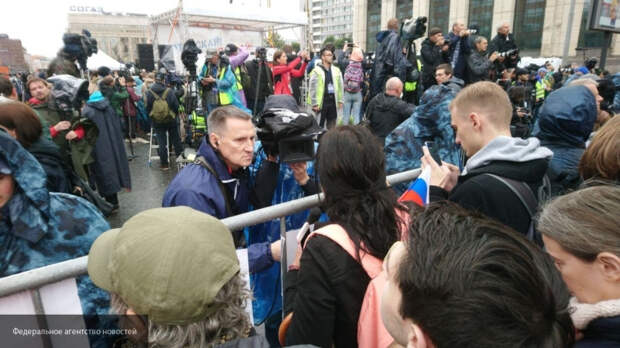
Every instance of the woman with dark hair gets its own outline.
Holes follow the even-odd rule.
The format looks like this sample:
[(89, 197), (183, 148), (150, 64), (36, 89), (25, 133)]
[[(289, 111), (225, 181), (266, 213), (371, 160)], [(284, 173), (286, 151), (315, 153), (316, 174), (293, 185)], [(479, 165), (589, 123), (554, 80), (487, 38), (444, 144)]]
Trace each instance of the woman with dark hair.
[[(297, 58), (287, 64), (287, 55), (284, 51), (278, 50), (273, 54), (273, 66), (272, 70), (274, 85), (274, 94), (283, 94), (292, 95), (292, 90), (290, 84), (291, 77), (303, 77), (309, 56), (305, 51), (302, 51)], [(302, 61), (302, 65), (297, 69), (294, 68)]]
[(67, 193), (71, 192), (71, 184), (69, 178), (70, 169), (66, 167), (57, 145), (43, 135), (41, 122), (33, 110), (25, 104), (18, 102), (10, 102), (6, 103), (0, 103), (0, 127), (19, 142), (22, 146), (36, 158), (43, 168), (46, 174), (47, 180), (46, 186), (49, 192), (62, 192)]
[(391, 245), (400, 239), (407, 222), (400, 217), (407, 213), (407, 208), (398, 203), (395, 193), (387, 186), (384, 155), (380, 145), (367, 128), (360, 126), (342, 126), (331, 129), (322, 137), (317, 154), (317, 165), (320, 183), (325, 195), (323, 206), (329, 218), (328, 228), (341, 227), (355, 246), (355, 252), (351, 254), (343, 249), (337, 242), (319, 233), (322, 229), (318, 230), (307, 240), (302, 253), (300, 248), (286, 278), (285, 313), (293, 312), (286, 336), (286, 345), (312, 344), (324, 347), (345, 347), (357, 346), (358, 321), (362, 304), (370, 279), (359, 260), (364, 255), (383, 260)]

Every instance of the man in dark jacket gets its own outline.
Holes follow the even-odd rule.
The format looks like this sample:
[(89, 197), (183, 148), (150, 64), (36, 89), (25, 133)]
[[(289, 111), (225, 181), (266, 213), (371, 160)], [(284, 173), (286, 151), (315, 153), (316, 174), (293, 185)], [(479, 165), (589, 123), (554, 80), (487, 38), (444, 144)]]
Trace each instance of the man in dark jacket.
[(469, 79), (470, 83), (486, 80), (489, 80), (489, 73), (493, 67), (493, 63), (499, 58), (497, 51), (490, 51), (492, 52), (487, 59), (487, 51), (488, 43), (487, 39), (482, 36), (479, 36), (475, 39), (474, 44), (475, 48), (468, 58), (467, 61), (470, 74)]
[(370, 99), (382, 91), (386, 81), (389, 77), (394, 75), (396, 71), (406, 71), (402, 66), (408, 64), (405, 56), (402, 53), (402, 49), (398, 33), (399, 27), (398, 19), (392, 17), (387, 24), (387, 30), (380, 31), (376, 36), (378, 43), (375, 53), (375, 60), (371, 78), (371, 88)]
[(382, 145), (387, 135), (395, 128), (412, 114), (415, 108), (415, 105), (407, 103), (399, 98), (403, 89), (403, 83), (396, 77), (392, 77), (386, 82), (385, 92), (377, 95), (370, 101), (366, 113), (366, 117), (370, 124), (371, 132), (379, 138)]
[(429, 37), (424, 40), (421, 47), (422, 73), (422, 81), (425, 90), (436, 83), (434, 76), (436, 67), (441, 64), (450, 62), (450, 56), (449, 45), (446, 45), (442, 32), (439, 28), (434, 27), (429, 30)]
[(458, 167), (444, 161), (441, 166), (434, 161), (425, 147), (422, 159), (423, 166), (431, 166), (430, 195), (431, 201), (446, 199), (455, 202), (468, 209), (476, 210), (513, 228), (524, 235), (528, 233), (531, 217), (526, 207), (508, 185), (501, 181), (498, 177), (524, 183), (533, 193), (537, 193), (542, 184), (552, 153), (549, 149), (540, 146), (539, 140), (535, 138), (523, 139), (511, 137), (510, 126), (512, 107), (506, 92), (495, 83), (483, 81), (468, 86), (459, 93), (450, 105), (451, 123), (456, 135), (456, 143), (460, 145), (469, 158), (460, 176)]
[(179, 102), (174, 92), (171, 88), (167, 88), (163, 83), (164, 79), (164, 75), (159, 72), (156, 76), (155, 82), (147, 92), (147, 103), (146, 107), (147, 113), (150, 117), (156, 97), (163, 98), (165, 93), (165, 100), (168, 105), (169, 110), (175, 115), (174, 119), (167, 122), (156, 122), (153, 118), (153, 128), (156, 133), (157, 139), (159, 145), (158, 149), (158, 153), (160, 160), (160, 168), (165, 171), (169, 169), (167, 139), (168, 137), (175, 149), (176, 156), (180, 156), (183, 152), (183, 146), (179, 134), (177, 121), (178, 117)]
[[(256, 48), (256, 58), (245, 63), (247, 71), (252, 83), (245, 88), (247, 103), (248, 108), (255, 114), (260, 113), (263, 109), (267, 97), (273, 94), (273, 78), (271, 69), (266, 63), (266, 50), (262, 47)], [(258, 85), (258, 88), (254, 87)]]
[(471, 51), (469, 36), (470, 32), (466, 28), (464, 23), (460, 22), (455, 22), (452, 27), (452, 31), (450, 32), (448, 37), (450, 41), (450, 63), (453, 69), (453, 76), (462, 80), (466, 80), (466, 70), (467, 64), (466, 59)]
[[(513, 34), (510, 33), (510, 25), (507, 23), (502, 23), (497, 29), (497, 35), (493, 38), (489, 44), (489, 52), (505, 53), (509, 51), (518, 49)], [(519, 60), (518, 51), (508, 56), (500, 56), (495, 64), (495, 69), (499, 72), (506, 68), (515, 68)]]

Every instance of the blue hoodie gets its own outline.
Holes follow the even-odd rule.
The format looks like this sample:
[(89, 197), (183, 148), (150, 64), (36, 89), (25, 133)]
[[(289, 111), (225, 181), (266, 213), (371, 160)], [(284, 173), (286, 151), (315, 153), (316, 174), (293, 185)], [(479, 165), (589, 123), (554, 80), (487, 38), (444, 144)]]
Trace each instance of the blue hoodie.
[(542, 145), (552, 144), (564, 145), (570, 147), (574, 147), (585, 148), (585, 143), (593, 129), (594, 123), (597, 117), (597, 107), (595, 98), (591, 91), (585, 86), (569, 86), (557, 90), (551, 93), (546, 99), (539, 113), (539, 119), (534, 131), (533, 135), (541, 140)]

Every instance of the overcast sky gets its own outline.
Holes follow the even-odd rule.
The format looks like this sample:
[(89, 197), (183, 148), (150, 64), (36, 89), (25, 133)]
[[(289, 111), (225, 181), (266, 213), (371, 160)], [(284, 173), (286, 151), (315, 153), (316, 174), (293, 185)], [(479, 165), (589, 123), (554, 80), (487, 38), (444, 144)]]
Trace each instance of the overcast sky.
[[(179, 0), (42, 0), (3, 0), (2, 20), (0, 20), (0, 33), (7, 33), (11, 39), (20, 39), (29, 54), (53, 57), (62, 45), (62, 36), (67, 28), (67, 14), (71, 6), (85, 6), (100, 7), (107, 12), (126, 12), (151, 14), (157, 14), (171, 9), (177, 6)], [(231, 6), (228, 0), (184, 0), (184, 8), (208, 8), (212, 6), (229, 7), (233, 10), (237, 6), (266, 6), (268, 0), (233, 0)], [(298, 10), (299, 2), (292, 0), (271, 0), (272, 11), (283, 12), (294, 10)]]

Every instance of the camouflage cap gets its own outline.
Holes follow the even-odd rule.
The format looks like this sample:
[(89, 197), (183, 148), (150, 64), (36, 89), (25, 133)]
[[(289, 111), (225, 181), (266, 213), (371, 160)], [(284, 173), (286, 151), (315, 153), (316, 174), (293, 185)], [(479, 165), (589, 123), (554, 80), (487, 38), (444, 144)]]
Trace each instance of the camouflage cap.
[(154, 322), (160, 324), (186, 324), (202, 320), (218, 309), (213, 306), (213, 300), (222, 287), (239, 272), (239, 263), (236, 254), (231, 233), (223, 223), (213, 217), (188, 207), (173, 207), (152, 209), (140, 213), (131, 218), (119, 229), (112, 229), (102, 234), (92, 245), (88, 259), (88, 273), (94, 283), (102, 289), (120, 296), (136, 313), (147, 316)]

